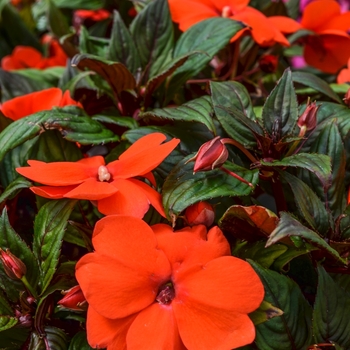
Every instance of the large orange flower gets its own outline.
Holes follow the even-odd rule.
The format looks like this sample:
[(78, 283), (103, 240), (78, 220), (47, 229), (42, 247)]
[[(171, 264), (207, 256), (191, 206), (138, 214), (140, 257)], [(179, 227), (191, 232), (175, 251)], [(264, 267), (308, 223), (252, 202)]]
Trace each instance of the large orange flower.
[(150, 171), (156, 167), (170, 154), (180, 141), (177, 139), (161, 144), (166, 138), (164, 134), (158, 133), (153, 133), (140, 138), (115, 161), (106, 165), (103, 156), (96, 156), (80, 160), (76, 162), (55, 162), (49, 163), (33, 160), (28, 161), (29, 167), (22, 167), (16, 169), (20, 174), (34, 181), (48, 186), (30, 187), (35, 194), (48, 198), (56, 199), (63, 198), (81, 199), (97, 201), (98, 210), (104, 214), (126, 214), (142, 218), (149, 208), (150, 203), (161, 215), (166, 216), (161, 202), (161, 195), (153, 188), (136, 178), (140, 176), (148, 179), (154, 186), (156, 185), (154, 177)]
[(244, 33), (249, 31), (256, 42), (261, 46), (270, 46), (279, 43), (288, 47), (289, 43), (283, 33), (292, 33), (298, 30), (300, 26), (297, 22), (288, 17), (278, 16), (267, 17), (262, 13), (252, 7), (248, 6), (250, 0), (168, 0), (173, 21), (179, 24), (180, 29), (184, 31), (193, 25), (205, 19), (218, 16), (227, 17), (245, 23), (248, 27), (242, 30), (233, 37), (232, 41), (236, 40)]
[(49, 50), (51, 53), (49, 57), (44, 57), (39, 51), (32, 47), (28, 46), (17, 46), (10, 55), (3, 57), (1, 61), (1, 67), (5, 70), (13, 70), (29, 68), (42, 69), (57, 66), (66, 66), (67, 57), (65, 53), (62, 49), (57, 41), (52, 40)]
[(43, 90), (16, 97), (1, 104), (0, 105), (0, 111), (8, 118), (13, 120), (17, 120), (32, 114), (42, 111), (46, 110), (50, 110), (54, 107), (63, 107), (67, 105), (75, 105), (81, 107), (83, 106), (71, 98), (68, 90), (63, 93), (61, 89), (57, 88), (50, 88)]
[(350, 37), (347, 33), (350, 28), (350, 12), (341, 13), (341, 8), (338, 2), (334, 0), (318, 0), (308, 4), (305, 8), (300, 24), (304, 28), (313, 31), (314, 35), (308, 35), (305, 39), (304, 58), (306, 63), (327, 73), (335, 73), (346, 64), (350, 55)]
[(93, 347), (115, 350), (127, 349), (220, 350), (236, 348), (251, 343), (255, 337), (255, 328), (247, 314), (258, 308), (263, 299), (264, 293), (263, 285), (255, 272), (247, 262), (231, 256), (229, 244), (218, 227), (213, 227), (208, 233), (204, 225), (184, 229), (174, 232), (169, 225), (159, 224), (151, 227), (141, 220), (133, 217), (115, 215), (104, 218), (97, 223), (93, 235), (94, 252), (83, 256), (76, 266), (76, 277), (89, 304), (87, 319), (87, 331), (89, 344)]

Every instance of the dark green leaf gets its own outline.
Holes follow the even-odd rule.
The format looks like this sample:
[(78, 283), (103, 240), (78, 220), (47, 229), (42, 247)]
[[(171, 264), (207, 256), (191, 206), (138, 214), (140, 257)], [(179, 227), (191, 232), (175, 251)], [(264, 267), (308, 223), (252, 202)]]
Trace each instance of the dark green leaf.
[(61, 8), (72, 9), (77, 10), (75, 9), (80, 9), (95, 10), (100, 9), (102, 5), (101, 0), (88, 0), (90, 1), (82, 0), (53, 0), (57, 7)]
[(80, 27), (79, 44), (79, 50), (80, 54), (91, 54), (102, 59), (103, 59), (107, 58), (110, 41), (109, 40), (104, 38), (96, 37), (91, 36), (87, 29), (83, 26)]
[(280, 171), (279, 173), (282, 180), (285, 180), (289, 184), (292, 191), (294, 195), (294, 199), (297, 206), (301, 215), (306, 222), (314, 229), (323, 235), (329, 230), (328, 213), (326, 210), (324, 205), (314, 192), (302, 181), (297, 177), (285, 171)]
[(278, 81), (276, 86), (268, 97), (263, 108), (262, 115), (263, 122), (267, 131), (271, 135), (276, 134), (276, 141), (287, 135), (292, 134), (298, 118), (298, 106), (292, 79), (292, 74), (289, 68), (285, 70), (285, 71), (281, 79)]
[(26, 266), (27, 270), (26, 277), (28, 281), (32, 286), (36, 286), (39, 276), (39, 270), (38, 263), (35, 257), (32, 252), (26, 244), (21, 238), (13, 229), (10, 225), (6, 209), (4, 209), (0, 218), (0, 247), (5, 250), (9, 249), (11, 253), (20, 259)]
[[(249, 126), (255, 123), (247, 121), (248, 125), (245, 124), (246, 118), (256, 122), (256, 117), (251, 104), (250, 96), (244, 86), (237, 82), (229, 81), (231, 82), (212, 82), (210, 83), (212, 103), (218, 120), (230, 137), (239, 142), (248, 148), (252, 148), (256, 147), (256, 141), (252, 132)], [(253, 130), (258, 133), (262, 133), (262, 130), (257, 123)]]
[(328, 122), (323, 124), (322, 130), (319, 132), (318, 136), (314, 141), (310, 149), (310, 152), (326, 155), (332, 160), (330, 182), (325, 189), (319, 186), (316, 178), (309, 173), (303, 172), (301, 174), (302, 179), (309, 184), (321, 199), (326, 207), (330, 209), (334, 217), (338, 217), (344, 211), (346, 206), (344, 181), (346, 165), (346, 155), (342, 139), (339, 131), (337, 122), (333, 119)]
[(131, 117), (120, 117), (101, 115), (93, 115), (92, 119), (102, 123), (116, 125), (128, 128), (129, 129), (133, 129), (138, 127), (138, 124), (136, 120)]
[(139, 53), (142, 68), (143, 68), (146, 80), (147, 80), (147, 77), (153, 77), (158, 74), (170, 58), (173, 47), (173, 27), (169, 11), (168, 2), (165, 0), (155, 0), (150, 3), (140, 12), (138, 14), (131, 24), (130, 30)]
[(61, 329), (51, 326), (47, 326), (44, 330), (44, 335), (40, 334), (36, 331), (31, 333), (30, 343), (28, 349), (33, 350), (45, 350), (49, 349), (56, 350), (67, 350), (67, 336), (65, 332)]
[(88, 69), (93, 71), (100, 75), (103, 79), (107, 81), (116, 95), (119, 95), (122, 91), (127, 90), (133, 90), (136, 86), (136, 82), (133, 76), (129, 70), (121, 63), (105, 60), (93, 55), (87, 54), (79, 54), (74, 56), (71, 62), (72, 66), (76, 66), (80, 69)]
[(255, 343), (259, 349), (278, 350), (289, 350), (304, 349), (311, 344), (311, 317), (312, 309), (303, 296), (297, 284), (289, 278), (278, 273), (264, 268), (252, 261), (249, 261), (263, 282), (265, 290), (265, 295), (264, 300), (270, 303), (283, 311), (283, 315), (273, 318), (267, 322), (262, 323), (256, 326), (256, 336)]
[(86, 335), (86, 333), (84, 332), (79, 332), (73, 337), (70, 343), (70, 345), (68, 350), (91, 350), (94, 348), (91, 348), (87, 342)]
[(329, 86), (324, 80), (320, 78), (313, 74), (306, 72), (301, 72), (297, 71), (292, 73), (292, 78), (293, 82), (300, 83), (322, 93), (332, 99), (340, 103), (341, 103), (341, 99), (339, 97)]
[[(191, 155), (182, 160), (172, 171), (167, 178), (163, 186), (163, 204), (168, 217), (175, 215), (176, 217), (188, 206), (197, 202), (223, 196), (244, 196), (250, 194), (253, 189), (247, 185), (219, 169), (215, 169), (207, 172), (199, 172), (193, 175), (193, 162), (185, 164), (191, 157)], [(242, 177), (255, 185), (258, 180), (258, 172), (245, 169), (230, 163), (225, 163), (224, 167)]]
[(60, 254), (60, 251), (65, 229), (70, 215), (76, 202), (75, 200), (63, 199), (49, 202), (42, 207), (36, 217), (34, 225), (34, 237), (33, 248), (34, 254), (40, 263), (40, 288), (42, 293), (46, 290), (55, 272)]
[(21, 349), (23, 344), (28, 336), (30, 329), (31, 328), (27, 328), (18, 326), (6, 330), (6, 331), (1, 332), (0, 341), (0, 349), (5, 350), (16, 350)]
[(111, 34), (110, 44), (108, 50), (108, 59), (119, 62), (123, 64), (129, 69), (131, 73), (135, 74), (141, 66), (139, 54), (134, 41), (129, 31), (125, 25), (123, 20), (120, 15), (118, 11), (115, 10), (113, 14), (113, 24)]
[(350, 311), (350, 296), (341, 289), (326, 272), (323, 267), (318, 266), (318, 287), (314, 306), (313, 321), (313, 329), (315, 340), (320, 343), (327, 342), (331, 340), (346, 349), (350, 348), (350, 323), (347, 322)]
[(9, 315), (9, 316), (13, 315), (13, 311), (10, 304), (9, 303), (3, 292), (0, 289), (0, 315)]
[(287, 237), (299, 237), (316, 247), (322, 250), (329, 255), (341, 263), (346, 264), (346, 260), (340, 257), (339, 253), (328, 244), (327, 245), (326, 241), (315, 232), (307, 228), (287, 213), (281, 211), (279, 224), (276, 228), (271, 234), (266, 244), (268, 246), (274, 244), (280, 240)]
[(145, 118), (149, 117), (154, 116), (166, 119), (188, 121), (195, 121), (204, 124), (215, 136), (216, 132), (215, 126), (212, 117), (214, 112), (211, 103), (209, 96), (202, 96), (202, 97), (192, 100), (180, 106), (160, 109), (155, 109), (151, 111), (139, 114), (141, 118)]
[(0, 135), (0, 143), (4, 146), (0, 148), (0, 162), (7, 152), (48, 129), (58, 129), (67, 140), (81, 143), (82, 144), (96, 144), (118, 141), (118, 136), (113, 134), (113, 132), (105, 128), (99, 122), (95, 121), (88, 117), (71, 114), (72, 109), (60, 109), (56, 108), (52, 110), (39, 112), (27, 117), (18, 120), (10, 124)]
[(55, 4), (54, 0), (48, 0), (46, 1), (47, 5), (47, 17), (48, 23), (52, 33), (56, 36), (61, 37), (65, 35), (70, 33), (70, 28), (68, 24), (68, 22), (66, 18), (61, 11)]
[(282, 159), (271, 162), (261, 160), (260, 163), (265, 166), (274, 167), (296, 167), (300, 168), (305, 169), (315, 174), (319, 179), (324, 187), (328, 186), (330, 181), (331, 173), (331, 160), (329, 156), (324, 154), (317, 154), (300, 153), (296, 154)]
[(19, 176), (12, 182), (8, 185), (0, 196), (0, 203), (8, 199), (12, 199), (15, 195), (17, 195), (20, 190), (24, 188), (28, 188), (31, 186), (31, 182), (21, 176)]
[(170, 91), (175, 91), (182, 86), (185, 81), (199, 73), (221, 49), (227, 45), (232, 37), (245, 26), (241, 23), (227, 18), (218, 17), (214, 17), (202, 21), (190, 27), (187, 31), (182, 34), (175, 47), (173, 55), (174, 58), (182, 56), (189, 52), (198, 51), (202, 51), (203, 54), (193, 56), (181, 67), (176, 70), (170, 82)]

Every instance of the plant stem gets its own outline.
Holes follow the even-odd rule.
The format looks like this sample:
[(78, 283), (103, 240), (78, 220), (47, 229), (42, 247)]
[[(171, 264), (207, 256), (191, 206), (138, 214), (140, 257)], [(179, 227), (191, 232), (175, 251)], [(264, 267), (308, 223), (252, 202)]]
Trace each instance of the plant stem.
[(38, 297), (37, 294), (26, 278), (25, 275), (21, 278), (22, 283), (24, 284), (26, 288), (35, 299), (39, 298)]

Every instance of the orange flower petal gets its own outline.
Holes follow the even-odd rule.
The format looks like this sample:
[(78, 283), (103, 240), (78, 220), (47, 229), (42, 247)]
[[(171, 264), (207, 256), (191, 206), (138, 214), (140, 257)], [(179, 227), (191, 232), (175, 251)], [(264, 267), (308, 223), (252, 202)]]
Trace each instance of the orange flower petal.
[(126, 215), (130, 215), (135, 217), (142, 218), (148, 210), (150, 204), (147, 195), (141, 190), (140, 192), (140, 187), (132, 181), (128, 179), (117, 179), (111, 183), (118, 191), (110, 197), (105, 198), (98, 201), (98, 210), (102, 213), (106, 215), (121, 214)]
[(223, 256), (210, 261), (203, 265), (199, 264), (193, 266), (192, 270), (185, 270), (179, 269), (173, 279), (176, 289), (176, 299), (186, 304), (188, 302), (192, 304), (201, 305), (228, 311), (247, 314), (258, 308), (264, 297), (264, 288), (258, 276), (251, 266), (243, 260), (230, 256)]
[(128, 316), (143, 309), (154, 302), (160, 285), (167, 282), (170, 278), (171, 271), (169, 262), (163, 252), (156, 249), (156, 240), (151, 228), (143, 221), (133, 217), (117, 215), (104, 218), (96, 224), (93, 240), (95, 252), (84, 255), (76, 265), (76, 276), (79, 283), (89, 304), (102, 316), (113, 319)]
[(80, 102), (78, 102), (71, 98), (70, 93), (67, 89), (63, 94), (63, 95), (60, 101), (58, 106), (61, 107), (63, 107), (69, 105), (75, 105), (79, 107), (83, 108)]
[(349, 83), (350, 81), (350, 59), (349, 59), (347, 64), (348, 66), (348, 68), (344, 69), (341, 70), (337, 77), (337, 82), (338, 84)]
[(88, 179), (79, 185), (74, 187), (71, 191), (67, 192), (64, 197), (69, 198), (77, 199), (94, 200), (99, 200), (110, 196), (114, 194), (119, 190), (107, 182), (102, 182), (95, 179)]
[[(253, 342), (255, 335), (255, 328), (252, 322), (247, 315), (241, 314), (233, 313), (225, 309), (217, 309), (206, 306), (196, 304), (195, 302), (191, 303), (176, 302), (174, 298), (172, 303), (180, 334), (182, 340), (187, 349), (196, 349), (207, 350), (218, 349), (222, 350), (227, 349), (235, 349)], [(217, 298), (214, 294), (213, 298)]]
[(338, 30), (346, 32), (350, 29), (350, 23), (349, 25), (350, 19), (350, 11), (347, 12), (339, 15), (332, 18), (319, 27), (318, 27), (317, 31), (320, 33), (326, 30)]
[(302, 27), (297, 21), (296, 21), (291, 18), (284, 16), (270, 16), (272, 17), (267, 17), (268, 21), (280, 31), (280, 32), (285, 33), (293, 33), (303, 28)]
[(334, 74), (341, 68), (345, 66), (350, 56), (350, 37), (345, 34), (341, 35), (340, 33), (335, 34), (330, 32), (321, 35), (309, 36), (305, 45), (304, 56), (306, 63), (325, 72)]
[(152, 145), (151, 147), (147, 147), (143, 150), (138, 152), (134, 151), (133, 150), (131, 155), (127, 157), (122, 157), (122, 159), (109, 163), (107, 167), (111, 174), (116, 178), (128, 178), (146, 174), (158, 166), (174, 149), (179, 144), (180, 140), (176, 139), (173, 139), (168, 142), (162, 144)]
[(4, 57), (1, 62), (1, 67), (5, 70), (9, 70), (29, 68), (35, 68), (40, 62), (43, 58), (42, 54), (34, 48), (29, 46), (17, 46), (10, 55)]
[(163, 305), (156, 303), (154, 303), (138, 314), (135, 320), (130, 327), (127, 336), (127, 345), (129, 349), (160, 350), (186, 350), (180, 338), (177, 327), (176, 320), (175, 320), (171, 306)]
[(329, 21), (334, 17), (340, 14), (341, 10), (339, 5), (337, 1), (329, 0), (317, 0), (319, 1), (314, 1), (308, 4), (305, 8), (300, 23), (303, 28), (315, 31), (315, 32), (319, 32), (322, 27)]
[(30, 187), (30, 190), (35, 193), (35, 194), (45, 198), (55, 199), (59, 199), (64, 198), (65, 195), (70, 191), (75, 188), (75, 185), (71, 186), (62, 186), (58, 187), (48, 186), (42, 186), (38, 187), (36, 186)]
[[(96, 166), (90, 166), (89, 164), (76, 162), (56, 162), (48, 163), (30, 160), (28, 163), (31, 167), (24, 167), (16, 168), (16, 171), (22, 175), (34, 181), (51, 186), (64, 186), (78, 184), (92, 178), (97, 180), (97, 170)], [(93, 164), (100, 161), (100, 165), (104, 165), (104, 161), (103, 157), (97, 156), (92, 161)]]
[(120, 350), (126, 349), (126, 335), (129, 328), (131, 324), (135, 318), (135, 314), (124, 318), (116, 319), (109, 319), (102, 316), (98, 313), (90, 306), (89, 306), (87, 314), (87, 338), (89, 343), (91, 347), (100, 349), (108, 346), (108, 349), (110, 350), (114, 348)]

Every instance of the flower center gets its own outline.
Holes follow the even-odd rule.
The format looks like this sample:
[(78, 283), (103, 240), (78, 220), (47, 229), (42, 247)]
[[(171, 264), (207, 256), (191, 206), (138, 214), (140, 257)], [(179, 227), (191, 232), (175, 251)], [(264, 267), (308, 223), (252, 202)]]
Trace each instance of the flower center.
[(224, 6), (222, 10), (222, 12), (221, 16), (225, 18), (227, 18), (233, 16), (233, 12), (230, 6)]
[(103, 182), (104, 181), (109, 181), (111, 179), (111, 175), (108, 170), (106, 166), (101, 165), (98, 169), (98, 177), (99, 181)]
[(172, 283), (170, 282), (160, 287), (156, 300), (159, 304), (163, 305), (167, 305), (171, 303), (175, 296), (175, 291)]

